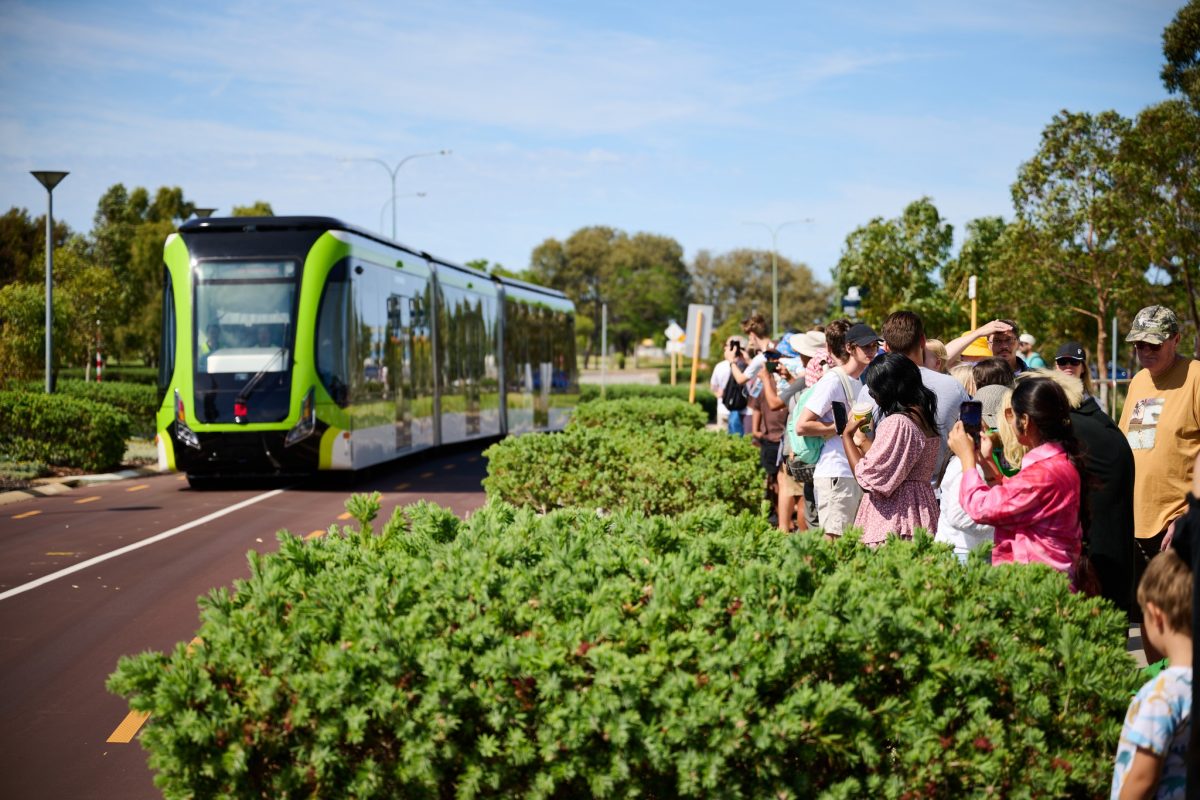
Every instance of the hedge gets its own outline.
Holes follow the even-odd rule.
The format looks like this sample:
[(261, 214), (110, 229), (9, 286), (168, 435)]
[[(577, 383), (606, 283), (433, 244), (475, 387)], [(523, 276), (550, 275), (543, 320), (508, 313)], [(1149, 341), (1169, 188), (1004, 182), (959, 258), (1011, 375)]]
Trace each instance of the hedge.
[[(561, 434), (509, 437), (489, 447), (483, 454), (488, 460), (488, 473), (482, 484), (489, 498), (542, 510), (572, 506), (609, 510), (630, 508), (656, 514), (678, 514), (702, 504), (717, 503), (730, 511), (757, 510), (762, 496), (762, 476), (757, 452), (747, 437), (733, 437), (700, 430), (690, 430), (661, 425), (642, 428), (597, 428), (570, 424)], [(577, 412), (587, 413), (581, 405)]]
[[(1106, 794), (1121, 720), (1138, 676), (1125, 648), (1125, 620), (1104, 601), (1071, 594), (1062, 575), (1042, 566), (992, 566), (975, 557), (965, 566), (923, 534), (871, 551), (847, 537), (831, 545), (818, 534), (783, 535), (755, 517), (704, 510), (669, 519), (622, 512), (604, 520), (587, 511), (531, 512), (493, 503), (462, 523), (446, 510), (422, 504), (397, 510), (380, 535), (340, 531), (308, 543), (282, 533), (277, 555), (249, 554), (250, 578), (202, 598), (198, 643), (122, 658), (108, 688), (151, 717), (140, 739), (165, 797), (720, 797), (735, 798), (1092, 797)], [(379, 505), (357, 500), (363, 519)]]
[[(604, 400), (616, 400), (634, 397), (671, 398), (688, 401), (690, 388), (686, 385), (678, 386), (638, 384), (612, 384), (605, 387)], [(704, 388), (698, 386), (696, 390), (696, 402), (705, 412), (710, 422), (716, 419), (716, 398), (705, 384)], [(601, 386), (597, 384), (580, 384), (580, 403), (594, 402), (601, 399)]]
[(679, 429), (694, 430), (703, 429), (707, 421), (705, 413), (701, 407), (672, 398), (631, 397), (623, 399), (587, 403), (577, 406), (569, 424), (587, 427), (610, 429), (627, 428), (640, 429), (653, 426), (671, 426)]
[(100, 471), (120, 464), (125, 452), (125, 443), (130, 434), (131, 422), (127, 414), (109, 405), (60, 394), (49, 395), (35, 392), (0, 391), (0, 457), (11, 460), (23, 460), (75, 467), (88, 471)]
[[(159, 371), (157, 367), (143, 366), (105, 366), (102, 373), (103, 382), (133, 383), (153, 386), (157, 385)], [(82, 368), (62, 368), (58, 372), (59, 379), (84, 380), (89, 371)], [(89, 373), (94, 377), (94, 368)]]
[[(59, 380), (56, 385), (56, 393), (107, 404), (124, 411), (131, 418), (133, 434), (146, 439), (155, 436), (156, 416), (160, 402), (157, 386), (137, 383), (103, 382), (76, 380)], [(30, 391), (38, 391), (39, 384), (28, 384)]]
[[(701, 361), (697, 370), (697, 386), (707, 387), (715, 364), (707, 364)], [(676, 370), (676, 381), (677, 385), (689, 386), (691, 379), (691, 367), (689, 358), (686, 366), (681, 367)], [(671, 385), (671, 370), (669, 366), (658, 369), (659, 384)]]

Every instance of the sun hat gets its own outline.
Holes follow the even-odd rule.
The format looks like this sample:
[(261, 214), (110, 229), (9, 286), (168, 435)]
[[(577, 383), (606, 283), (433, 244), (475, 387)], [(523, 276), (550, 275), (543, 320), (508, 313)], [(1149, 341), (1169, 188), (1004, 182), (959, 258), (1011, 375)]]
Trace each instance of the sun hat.
[(973, 399), (982, 402), (982, 419), (986, 428), (997, 428), (1003, 399), (1009, 388), (1001, 385), (993, 384), (979, 389)]
[(992, 351), (988, 345), (985, 337), (979, 337), (970, 343), (961, 355), (965, 357), (987, 358), (993, 355)]

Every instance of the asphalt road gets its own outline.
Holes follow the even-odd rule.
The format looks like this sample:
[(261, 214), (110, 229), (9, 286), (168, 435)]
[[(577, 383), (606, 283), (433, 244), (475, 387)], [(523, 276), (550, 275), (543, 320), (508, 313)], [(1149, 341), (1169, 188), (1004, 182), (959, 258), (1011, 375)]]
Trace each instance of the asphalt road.
[(385, 498), (377, 528), (395, 507), (425, 499), (452, 509), (460, 516), (482, 505), (485, 462), (477, 448), (402, 462), (353, 482), (325, 479), (292, 484), (240, 486), (221, 491), (192, 491), (180, 475), (164, 475), (78, 488), (66, 493), (0, 507), (0, 539), (6, 556), (0, 564), (0, 798), (158, 798), (145, 753), (135, 738), (141, 723), (121, 698), (108, 694), (103, 685), (122, 654), (169, 649), (192, 638), (198, 626), (197, 597), (248, 575), (247, 551), (271, 552), (277, 548), (276, 532), (283, 529), (300, 536), (320, 535), (331, 525), (350, 521), (343, 504), (352, 492), (380, 490)]

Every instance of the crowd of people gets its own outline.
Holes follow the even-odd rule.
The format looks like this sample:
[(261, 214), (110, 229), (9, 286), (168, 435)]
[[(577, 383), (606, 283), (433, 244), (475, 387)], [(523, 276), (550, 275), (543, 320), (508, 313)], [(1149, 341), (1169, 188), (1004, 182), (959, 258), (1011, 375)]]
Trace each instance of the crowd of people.
[(819, 529), (832, 540), (856, 528), (867, 545), (884, 546), (890, 537), (911, 538), (919, 527), (950, 546), (964, 564), (972, 550), (989, 545), (992, 564), (1042, 563), (1063, 573), (1073, 590), (1102, 595), (1142, 626), (1147, 659), (1168, 658), (1170, 666), (1145, 686), (1129, 708), (1114, 775), (1113, 796), (1172, 796), (1133, 794), (1146, 788), (1177, 789), (1186, 773), (1191, 696), (1193, 552), (1200, 544), (1200, 472), (1200, 362), (1181, 354), (1179, 321), (1171, 309), (1152, 305), (1138, 312), (1125, 339), (1134, 349), (1141, 368), (1131, 380), (1119, 422), (1107, 416), (1094, 395), (1086, 348), (1077, 342), (1063, 342), (1049, 365), (1014, 320), (997, 319), (949, 341), (928, 339), (920, 316), (908, 310), (890, 314), (877, 334), (869, 325), (844, 319), (772, 340), (760, 314), (742, 321), (744, 337), (730, 337), (710, 385), (718, 399), (718, 426), (734, 435), (751, 435), (758, 447), (773, 519), (782, 531)]

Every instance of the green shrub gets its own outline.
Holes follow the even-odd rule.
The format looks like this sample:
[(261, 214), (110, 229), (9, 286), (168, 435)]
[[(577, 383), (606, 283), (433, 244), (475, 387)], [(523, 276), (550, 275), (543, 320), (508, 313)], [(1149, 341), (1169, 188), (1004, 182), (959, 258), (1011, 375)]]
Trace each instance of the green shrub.
[(482, 483), (489, 498), (542, 510), (573, 506), (611, 510), (629, 508), (655, 514), (677, 514), (701, 505), (719, 504), (732, 511), (757, 510), (762, 494), (762, 478), (757, 451), (747, 437), (733, 437), (701, 430), (679, 429), (667, 426), (607, 429), (572, 425), (555, 435), (508, 437), (487, 449), (488, 475)]
[[(697, 374), (697, 388), (703, 387), (707, 388), (709, 384), (709, 379), (712, 373), (713, 365), (702, 362), (698, 365)], [(676, 368), (676, 385), (689, 386), (691, 379), (691, 363), (689, 359), (686, 366)], [(658, 369), (659, 382), (663, 385), (671, 385), (671, 368), (668, 366)]]
[(130, 434), (131, 423), (128, 415), (112, 406), (66, 395), (16, 391), (0, 392), (0, 457), (12, 460), (39, 461), (47, 464), (71, 466), (88, 471), (98, 471), (120, 464), (125, 451), (125, 442)]
[[(102, 382), (75, 380), (58, 380), (55, 393), (111, 405), (125, 412), (131, 419), (133, 434), (144, 438), (154, 437), (159, 400), (157, 387), (140, 383)], [(37, 391), (39, 386), (31, 384), (27, 387), (32, 391)]]
[[(624, 399), (634, 397), (673, 398), (688, 401), (690, 388), (686, 385), (679, 386), (636, 384), (614, 384), (605, 386), (604, 400)], [(710, 422), (715, 420), (717, 399), (705, 384), (704, 388), (696, 387), (696, 403), (703, 408)], [(580, 384), (580, 403), (592, 402), (601, 399), (601, 387), (596, 384)]]
[(1062, 575), (1042, 566), (989, 567), (981, 558), (961, 567), (949, 550), (923, 535), (872, 551), (847, 538), (831, 545), (815, 534), (783, 535), (751, 516), (696, 512), (668, 520), (624, 512), (605, 519), (577, 509), (546, 515), (491, 504), (462, 523), (446, 510), (422, 504), (397, 510), (378, 537), (352, 532), (307, 542), (282, 534), (277, 555), (250, 554), (250, 578), (201, 598), (200, 643), (122, 659), (107, 686), (151, 717), (140, 738), (165, 797), (724, 797), (728, 798), (1093, 797), (1106, 793), (1119, 727), (1137, 673), (1124, 648), (1125, 620), (1104, 601), (1071, 594)]
[(642, 429), (648, 427), (665, 425), (680, 429), (695, 430), (703, 429), (707, 421), (705, 413), (701, 407), (672, 398), (632, 397), (621, 399), (581, 404), (574, 411), (570, 424), (588, 427), (597, 427), (612, 430), (623, 428)]

